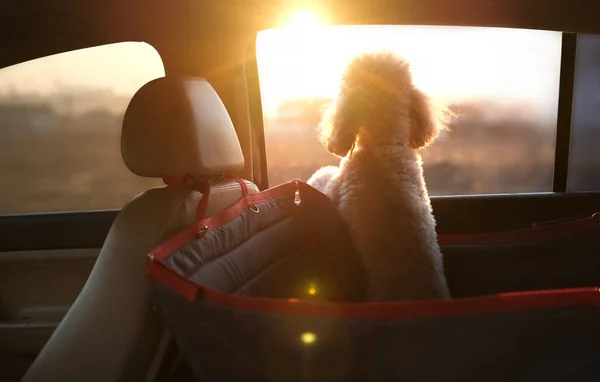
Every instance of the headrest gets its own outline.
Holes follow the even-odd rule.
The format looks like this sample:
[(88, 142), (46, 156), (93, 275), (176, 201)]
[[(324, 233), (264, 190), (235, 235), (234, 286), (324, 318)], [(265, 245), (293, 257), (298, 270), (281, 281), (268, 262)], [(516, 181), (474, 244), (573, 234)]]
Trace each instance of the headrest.
[(123, 122), (121, 140), (121, 151), (124, 162), (131, 172), (142, 177), (157, 177), (178, 176), (187, 174), (200, 177), (212, 177), (243, 168), (244, 160), (240, 145), (233, 125), (225, 106), (212, 86), (205, 79), (178, 79), (163, 77), (147, 83), (135, 94), (126, 111)]

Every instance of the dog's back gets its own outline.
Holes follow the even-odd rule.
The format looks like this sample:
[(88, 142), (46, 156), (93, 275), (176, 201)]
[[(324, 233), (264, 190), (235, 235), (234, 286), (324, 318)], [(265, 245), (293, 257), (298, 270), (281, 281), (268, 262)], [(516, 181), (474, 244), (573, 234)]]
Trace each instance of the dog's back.
[(403, 60), (390, 53), (360, 55), (349, 65), (344, 75), (339, 94), (323, 121), (323, 141), (329, 151), (344, 157), (336, 174), (329, 170), (314, 175), (310, 182), (318, 187), (326, 183), (324, 191), (336, 202), (350, 229), (368, 273), (370, 286), (369, 295), (374, 300), (415, 300), (447, 298), (449, 294), (443, 270), (442, 255), (438, 246), (434, 220), (422, 172), (421, 159), (417, 151), (435, 139), (442, 124), (425, 95), (413, 85), (409, 65)]

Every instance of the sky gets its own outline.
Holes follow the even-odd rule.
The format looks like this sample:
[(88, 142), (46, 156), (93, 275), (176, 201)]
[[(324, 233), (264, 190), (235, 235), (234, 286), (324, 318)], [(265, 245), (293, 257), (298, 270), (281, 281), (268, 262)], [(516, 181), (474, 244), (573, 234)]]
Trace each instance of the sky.
[(335, 95), (341, 73), (353, 56), (365, 51), (390, 50), (410, 61), (416, 85), (434, 97), (445, 102), (452, 102), (471, 99), (488, 99), (499, 102), (514, 102), (528, 104), (532, 113), (542, 116), (556, 113), (558, 97), (561, 45), (561, 33), (555, 32), (493, 28), (453, 27), (383, 26), (339, 26), (307, 29), (289, 28), (274, 29), (260, 32), (257, 43), (257, 52), (263, 105), (267, 113), (274, 113), (281, 100), (306, 97), (331, 97)]
[[(561, 33), (555, 32), (493, 28), (395, 26), (373, 26), (325, 27), (316, 22), (310, 23), (305, 20), (294, 25), (260, 32), (257, 41), (257, 53), (263, 106), (267, 115), (275, 113), (279, 104), (288, 99), (318, 97), (332, 98), (335, 94), (342, 71), (353, 56), (361, 52), (385, 49), (395, 52), (411, 62), (416, 85), (433, 96), (448, 103), (468, 99), (489, 99), (499, 102), (518, 102), (528, 106), (535, 116), (556, 116), (560, 65)], [(11, 92), (48, 94), (60, 89), (79, 88), (103, 88), (121, 95), (131, 96), (145, 83), (164, 74), (163, 65), (157, 52), (148, 43), (128, 42), (93, 48), (43, 58), (0, 70), (0, 94)]]

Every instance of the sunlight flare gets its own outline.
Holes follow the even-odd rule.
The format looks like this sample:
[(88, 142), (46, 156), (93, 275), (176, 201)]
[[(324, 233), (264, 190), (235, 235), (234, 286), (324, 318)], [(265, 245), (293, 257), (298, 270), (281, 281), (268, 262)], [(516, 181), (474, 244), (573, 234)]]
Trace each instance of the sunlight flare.
[(314, 17), (302, 12), (288, 19), (290, 27), (260, 31), (257, 41), (257, 52), (261, 84), (262, 102), (266, 116), (275, 116), (279, 106), (287, 100), (323, 98), (332, 99), (336, 94), (340, 78), (346, 65), (357, 55), (369, 51), (388, 50), (405, 58), (411, 62), (415, 84), (439, 102), (454, 102), (466, 100), (491, 98), (500, 102), (522, 100), (532, 103), (536, 112), (541, 113), (554, 108), (560, 63), (561, 33), (553, 32), (492, 28), (420, 26), (327, 26), (317, 27)]
[(323, 23), (317, 14), (311, 11), (307, 10), (296, 10), (290, 17), (284, 26), (289, 29), (302, 30), (314, 29), (320, 27), (324, 25)]

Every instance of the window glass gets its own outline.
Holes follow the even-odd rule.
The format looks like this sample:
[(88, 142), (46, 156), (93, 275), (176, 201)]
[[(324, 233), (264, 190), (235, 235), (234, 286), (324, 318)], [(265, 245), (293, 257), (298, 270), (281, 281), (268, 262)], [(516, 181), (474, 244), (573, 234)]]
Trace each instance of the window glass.
[(10, 214), (120, 208), (130, 199), (142, 190), (159, 184), (158, 180), (138, 177), (130, 173), (123, 163), (120, 154), (120, 129), (125, 110), (134, 93), (148, 81), (165, 75), (162, 62), (157, 52), (149, 44), (128, 42), (75, 51), (47, 57), (5, 68), (0, 70), (0, 180), (0, 214)]
[(600, 146), (600, 35), (578, 35), (577, 47), (571, 131), (571, 140), (568, 179), (568, 191), (600, 191), (600, 156), (599, 152)]
[(340, 76), (345, 66), (353, 56), (362, 52), (384, 49), (394, 51), (411, 62), (416, 85), (441, 102), (458, 111), (458, 117), (447, 132), (422, 153), (427, 184), (432, 195), (552, 191), (552, 184), (561, 54), (561, 33), (555, 32), (494, 28), (393, 26), (335, 26), (306, 29), (284, 28), (261, 31), (257, 39), (257, 53), (265, 126), (270, 184), (274, 185), (296, 178), (307, 180), (315, 170), (324, 165), (338, 163), (339, 159), (328, 153), (317, 139), (317, 127), (323, 107), (334, 97)]

